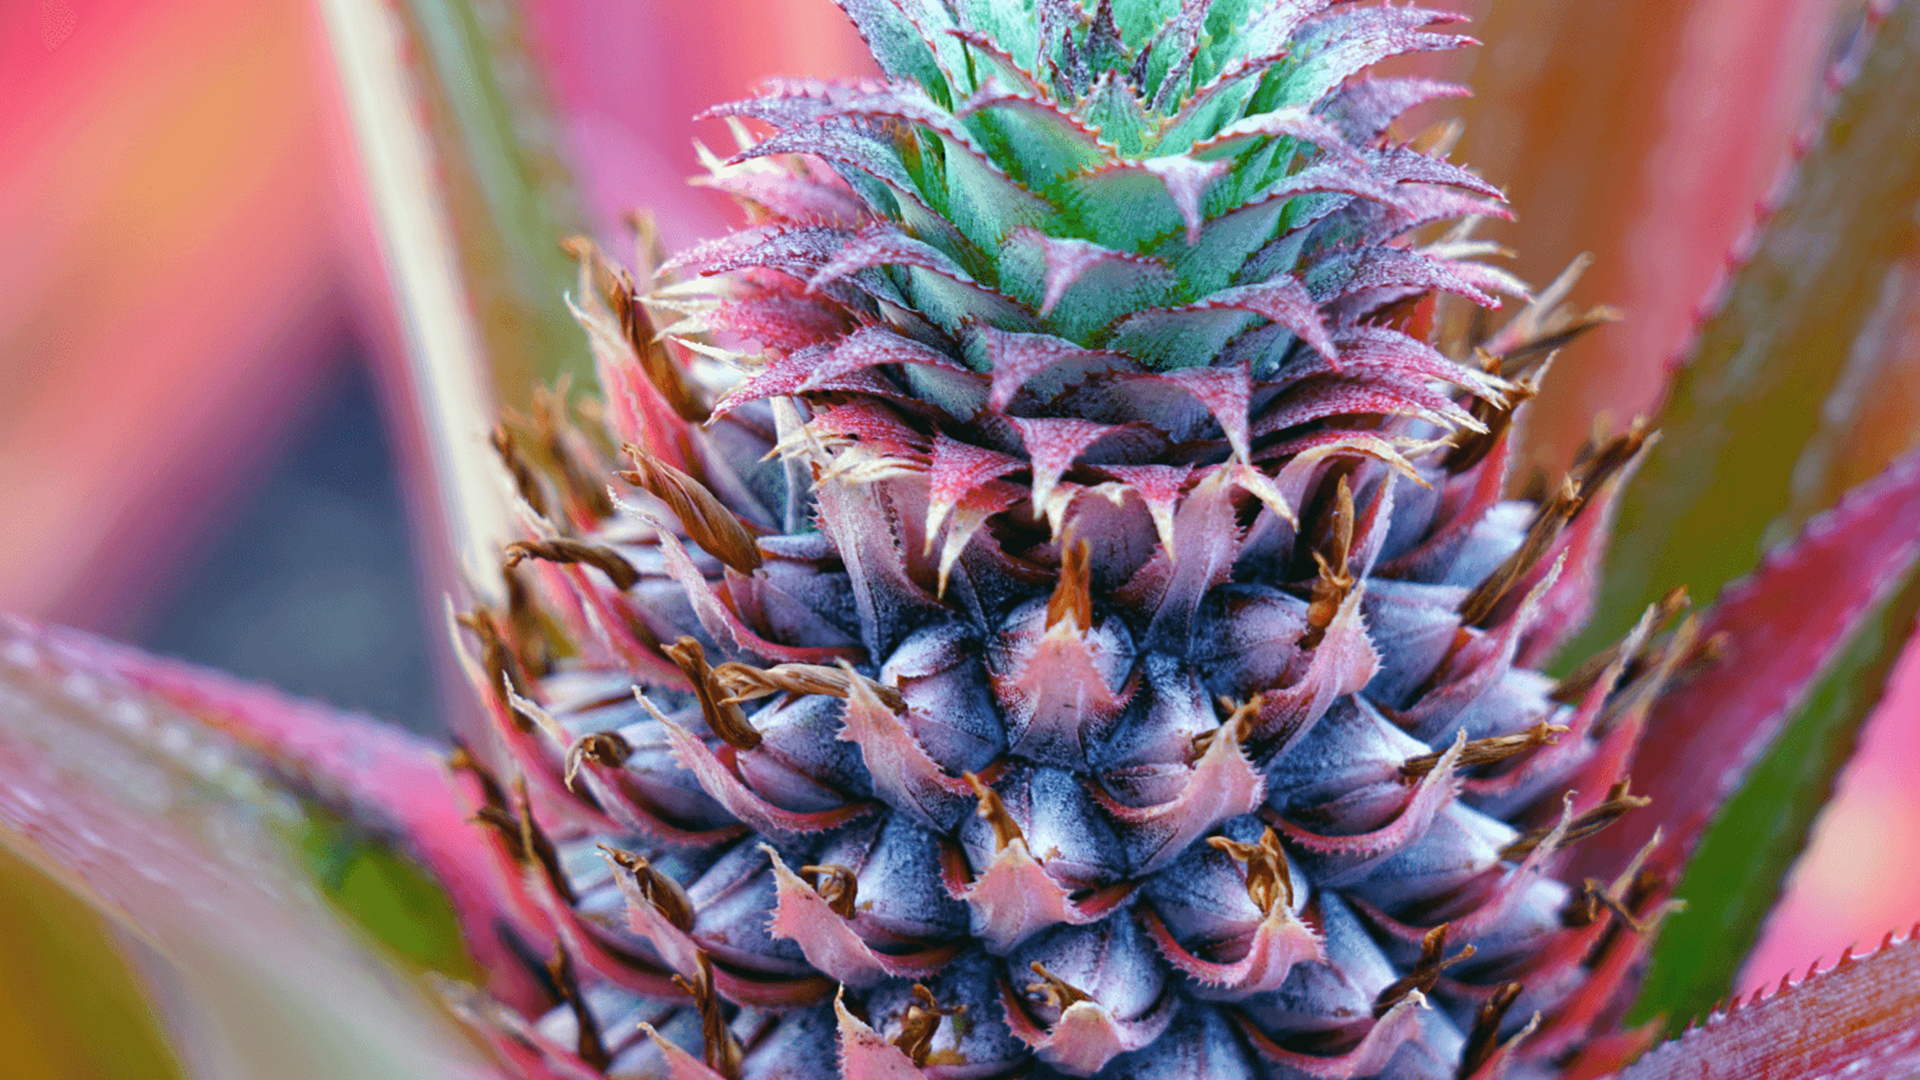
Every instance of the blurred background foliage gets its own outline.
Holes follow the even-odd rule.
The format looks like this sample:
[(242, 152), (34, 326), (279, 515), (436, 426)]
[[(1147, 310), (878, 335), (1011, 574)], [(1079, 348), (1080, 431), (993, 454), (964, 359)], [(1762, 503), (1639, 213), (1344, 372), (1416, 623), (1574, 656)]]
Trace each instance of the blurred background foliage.
[[(455, 578), (425, 491), (433, 481), (422, 436), (409, 422), (399, 338), (318, 13), (311, 0), (47, 0), (9, 5), (0, 24), (0, 62), (13, 92), (0, 109), (0, 499), (0, 608), (103, 632), (431, 732), (460, 719), (439, 637), (439, 596)], [(1594, 427), (1647, 411), (1821, 90), (1821, 76), (1862, 0), (1465, 0), (1485, 47), (1445, 61), (1477, 94), (1447, 111), (1466, 123), (1460, 158), (1509, 190), (1521, 218), (1488, 231), (1517, 250), (1520, 275), (1544, 283), (1582, 251), (1596, 257), (1574, 300), (1623, 308), (1627, 319), (1566, 351), (1528, 425), (1528, 468), (1558, 469)], [(626, 208), (654, 210), (670, 247), (723, 231), (729, 219), (720, 201), (683, 181), (697, 171), (691, 136), (725, 147), (725, 131), (689, 117), (769, 74), (868, 71), (858, 42), (828, 0), (414, 0), (401, 8), (415, 35), (420, 112), (433, 139), (477, 320), (505, 404), (585, 360), (557, 294), (572, 280), (557, 239), (583, 229), (620, 251)], [(14, 862), (0, 862), (0, 1048), (10, 1077), (159, 1077), (179, 1074), (124, 953), (92, 914)], [(1920, 747), (1920, 660), (1911, 648), (1878, 712), (1741, 984), (1750, 987), (1912, 918), (1920, 861), (1900, 838), (1920, 831), (1920, 799), (1899, 773)], [(1724, 491), (1782, 508), (1766, 518), (1800, 519), (1913, 443), (1920, 426), (1920, 251), (1893, 250), (1847, 325), (1831, 327), (1848, 359), (1788, 490)], [(331, 897), (419, 966), (458, 973), (442, 906), (412, 870), (320, 824), (303, 847)], [(1891, 609), (1878, 632), (1897, 640), (1911, 624), (1906, 608)], [(1721, 560), (1751, 562), (1755, 538), (1742, 537)], [(1707, 521), (1690, 542), (1722, 542)]]

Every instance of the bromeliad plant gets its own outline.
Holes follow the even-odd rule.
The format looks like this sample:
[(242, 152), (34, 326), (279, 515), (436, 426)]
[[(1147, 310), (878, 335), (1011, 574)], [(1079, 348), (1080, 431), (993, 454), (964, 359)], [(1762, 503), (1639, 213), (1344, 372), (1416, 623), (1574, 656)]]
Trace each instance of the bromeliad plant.
[[(410, 848), (447, 888), (483, 985), (446, 993), (509, 1074), (536, 1077), (1292, 1077), (1903, 1076), (1920, 1067), (1920, 944), (1905, 939), (1733, 1011), (1650, 1053), (1660, 1027), (1622, 1022), (1690, 855), (1715, 810), (1863, 621), (1911, 576), (1920, 528), (1920, 462), (1902, 462), (1846, 497), (1696, 618), (1670, 593), (1615, 642), (1552, 678), (1541, 670), (1589, 616), (1614, 506), (1655, 436), (1641, 423), (1595, 441), (1562, 479), (1509, 499), (1512, 426), (1560, 346), (1606, 320), (1562, 308), (1571, 275), (1536, 294), (1494, 266), (1472, 223), (1508, 215), (1497, 188), (1445, 158), (1446, 138), (1401, 139), (1395, 120), (1459, 87), (1368, 72), (1385, 58), (1465, 44), (1435, 11), (1331, 1), (844, 0), (885, 77), (841, 82), (775, 81), (758, 98), (719, 107), (741, 144), (705, 181), (742, 202), (746, 228), (668, 260), (643, 235), (636, 267), (620, 268), (582, 240), (576, 305), (605, 395), (584, 429), (559, 398), (496, 431), (526, 534), (504, 551), (505, 601), (460, 612), (455, 631), (491, 720), (485, 739), (444, 757), (395, 735), (44, 629), (7, 630), (9, 826), (146, 925), (197, 886), (148, 861), (137, 807), (186, 817), (205, 839), (204, 792), (250, 783), (245, 756)], [(1881, 11), (1847, 63), (1873, 74), (1920, 51), (1920, 10)], [(107, 810), (68, 794), (86, 776), (126, 794)], [(264, 958), (279, 946), (259, 924), (234, 948)]]

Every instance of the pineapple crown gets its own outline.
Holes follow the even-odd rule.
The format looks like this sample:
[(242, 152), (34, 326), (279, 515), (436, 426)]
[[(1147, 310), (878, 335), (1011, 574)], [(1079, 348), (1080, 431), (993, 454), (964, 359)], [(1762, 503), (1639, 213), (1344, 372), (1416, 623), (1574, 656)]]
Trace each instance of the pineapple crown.
[[(733, 160), (802, 153), (828, 163), (848, 190), (830, 192), (776, 168), (716, 175), (709, 183), (759, 204), (768, 226), (682, 257), (706, 270), (775, 267), (915, 332), (933, 329), (959, 340), (974, 371), (1014, 369), (995, 380), (1001, 398), (1052, 364), (1032, 357), (1039, 347), (1093, 349), (1150, 372), (1252, 362), (1261, 378), (1280, 374), (1288, 338), (1337, 367), (1337, 334), (1400, 294), (1439, 288), (1494, 307), (1493, 293), (1522, 291), (1509, 276), (1453, 257), (1483, 248), (1389, 246), (1421, 225), (1461, 215), (1503, 216), (1496, 190), (1463, 168), (1382, 139), (1388, 125), (1408, 108), (1464, 90), (1425, 79), (1349, 80), (1386, 56), (1458, 46), (1470, 39), (1425, 29), (1457, 17), (1408, 7), (1348, 7), (1329, 0), (1101, 4), (1092, 14), (1065, 0), (947, 5), (922, 1), (845, 3), (888, 78), (882, 82), (775, 81), (764, 96), (714, 109), (712, 115), (756, 118), (777, 131)], [(1237, 341), (1258, 325), (1273, 331)], [(748, 318), (742, 332), (768, 329)]]
[[(1074, 491), (1059, 484), (1074, 469), (1115, 501), (1133, 494), (1152, 506), (1166, 544), (1177, 494), (1220, 464), (1285, 518), (1296, 511), (1264, 467), (1309, 451), (1316, 461), (1343, 446), (1415, 475), (1404, 454), (1443, 437), (1485, 436), (1525, 393), (1494, 370), (1456, 363), (1424, 341), (1436, 289), (1487, 307), (1526, 290), (1507, 273), (1471, 260), (1498, 249), (1469, 240), (1465, 226), (1427, 244), (1409, 239), (1423, 226), (1458, 216), (1506, 216), (1493, 187), (1439, 155), (1392, 141), (1387, 129), (1406, 109), (1465, 90), (1423, 78), (1369, 79), (1365, 68), (1395, 54), (1455, 47), (1470, 39), (1427, 29), (1456, 18), (1425, 10), (1313, 0), (1080, 5), (849, 1), (847, 8), (889, 78), (878, 82), (773, 81), (762, 96), (712, 110), (734, 122), (743, 150), (705, 181), (745, 203), (753, 227), (682, 254), (666, 266), (728, 276), (721, 296), (700, 280), (664, 289), (655, 300), (691, 317), (674, 328), (759, 343), (749, 354), (722, 354), (752, 372), (717, 404), (716, 416), (776, 395), (809, 403), (808, 439), (860, 444), (834, 467), (838, 476), (874, 475), (907, 462), (933, 476), (924, 530), (930, 538), (954, 515), (975, 524), (1027, 497), (1058, 533)], [(958, 523), (945, 532), (936, 587), (941, 594), (972, 530)], [(772, 137), (755, 141), (738, 119), (768, 124)], [(1460, 387), (1479, 402), (1467, 407), (1436, 382)]]

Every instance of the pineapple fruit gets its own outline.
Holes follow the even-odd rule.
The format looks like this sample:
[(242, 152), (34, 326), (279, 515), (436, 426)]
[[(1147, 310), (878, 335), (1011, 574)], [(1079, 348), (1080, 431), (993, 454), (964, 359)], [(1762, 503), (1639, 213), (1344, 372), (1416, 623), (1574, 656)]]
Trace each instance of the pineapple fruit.
[[(1471, 219), (1506, 215), (1497, 188), (1444, 157), (1445, 134), (1400, 142), (1395, 119), (1461, 87), (1367, 72), (1393, 55), (1461, 46), (1452, 16), (1405, 6), (1291, 0), (842, 0), (885, 73), (881, 80), (773, 82), (760, 97), (718, 108), (743, 142), (705, 181), (741, 201), (748, 226), (664, 263), (644, 235), (632, 273), (582, 243), (578, 306), (606, 389), (597, 424), (577, 429), (557, 402), (498, 431), (530, 531), (508, 557), (509, 603), (461, 620), (511, 761), (462, 760), (485, 779), (488, 821), (563, 944), (542, 973), (564, 1005), (543, 1018), (494, 1017), (559, 1075), (631, 1077), (1459, 1077), (1552, 1075), (1610, 1009), (1659, 912), (1653, 885), (1631, 864), (1609, 880), (1559, 880), (1566, 850), (1639, 804), (1622, 774), (1653, 691), (1693, 651), (1684, 631), (1656, 644), (1657, 611), (1622, 645), (1558, 683), (1535, 670), (1583, 619), (1610, 497), (1646, 439), (1637, 429), (1597, 443), (1559, 484), (1507, 501), (1508, 429), (1557, 346), (1599, 320), (1558, 310), (1564, 282), (1531, 297), (1471, 235)], [(1506, 296), (1522, 310), (1497, 331), (1484, 316)]]

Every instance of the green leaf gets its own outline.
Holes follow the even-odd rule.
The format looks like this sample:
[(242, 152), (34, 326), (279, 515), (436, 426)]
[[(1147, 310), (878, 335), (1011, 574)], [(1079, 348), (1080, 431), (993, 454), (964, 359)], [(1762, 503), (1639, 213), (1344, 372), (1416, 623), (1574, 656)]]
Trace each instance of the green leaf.
[(1882, 696), (1888, 676), (1920, 612), (1920, 573), (1910, 573), (1904, 586), (1870, 615), (1740, 790), (1725, 806), (1693, 857), (1676, 895), (1687, 903), (1687, 909), (1670, 917), (1653, 951), (1649, 974), (1633, 1012), (1632, 1023), (1664, 1015), (1676, 1025), (1701, 1017), (1731, 993), (1739, 967), (1759, 937), (1763, 922), (1783, 891), (1787, 871), (1805, 847), (1812, 825), (1854, 748), (1860, 728)]
[(485, 343), (497, 397), (504, 403), (525, 406), (534, 387), (571, 374), (575, 388), (594, 386), (590, 357), (562, 299), (575, 284), (576, 264), (559, 246), (563, 238), (585, 231), (585, 219), (562, 153), (560, 128), (544, 95), (543, 79), (526, 45), (517, 9), (501, 0), (409, 0), (402, 8), (419, 56), (413, 72), (425, 99), (427, 123), (439, 162), (460, 265)]
[(1593, 653), (1624, 632), (1645, 608), (1671, 586), (1685, 584), (1702, 603), (1753, 565), (1773, 523), (1791, 507), (1790, 477), (1803, 449), (1823, 425), (1823, 406), (1839, 384), (1852, 345), (1872, 317), (1882, 279), (1916, 243), (1915, 207), (1920, 200), (1920, 87), (1920, 8), (1906, 3), (1895, 8), (1868, 46), (1858, 75), (1840, 91), (1820, 139), (1801, 164), (1797, 181), (1760, 236), (1755, 252), (1733, 277), (1725, 301), (1703, 328), (1686, 366), (1677, 374), (1658, 425), (1663, 435), (1623, 498), (1605, 578), (1607, 585), (1586, 633), (1568, 653), (1570, 660)]
[(455, 913), (443, 888), (414, 862), (397, 852), (389, 839), (324, 806), (308, 802), (303, 822), (288, 837), (304, 866), (332, 905), (400, 962), (417, 971), (428, 971), (469, 983), (482, 981), (483, 975), (466, 950)]

